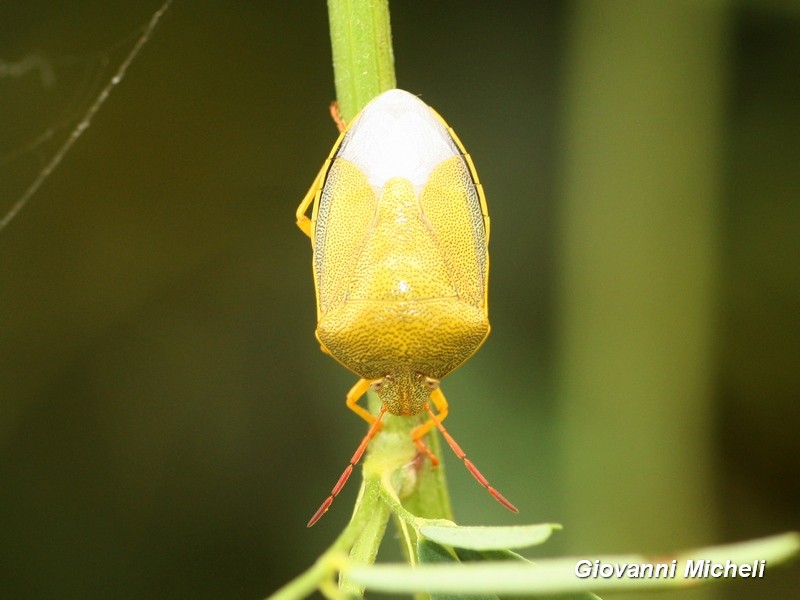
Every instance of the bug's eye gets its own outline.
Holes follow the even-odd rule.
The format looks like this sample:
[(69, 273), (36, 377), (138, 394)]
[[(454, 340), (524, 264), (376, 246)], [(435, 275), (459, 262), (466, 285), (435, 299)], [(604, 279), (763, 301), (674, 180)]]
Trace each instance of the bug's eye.
[(394, 379), (391, 374), (387, 374), (382, 378), (371, 382), (370, 387), (372, 391), (378, 392), (383, 387), (385, 383), (391, 383)]
[(439, 380), (420, 374), (418, 374), (417, 377), (418, 380), (423, 382), (427, 388), (431, 391), (438, 389), (440, 384)]

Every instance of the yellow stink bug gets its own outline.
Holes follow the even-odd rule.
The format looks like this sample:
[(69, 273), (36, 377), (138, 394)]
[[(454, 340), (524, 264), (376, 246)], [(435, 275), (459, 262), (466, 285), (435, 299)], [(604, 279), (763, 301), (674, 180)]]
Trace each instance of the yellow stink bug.
[[(316, 335), (323, 350), (361, 378), (347, 394), (345, 405), (372, 425), (332, 491), (308, 523), (310, 527), (326, 512), (375, 434), (386, 411), (394, 415), (409, 416), (427, 412), (430, 420), (415, 428), (411, 435), (419, 450), (437, 462), (422, 440), (435, 425), (475, 478), (501, 503), (514, 512), (518, 510), (489, 484), (441, 424), (448, 413), (448, 405), (438, 382), (470, 357), (480, 347), (490, 331), (487, 302), (489, 218), (483, 193), (473, 163), (455, 133), (435, 111), (410, 93), (395, 88), (374, 99), (344, 129), (296, 213), (298, 227), (311, 238), (318, 321)], [(379, 414), (375, 417), (356, 402), (371, 388), (383, 401)], [(305, 213), (313, 202), (312, 217)], [(431, 411), (429, 398), (439, 413)]]

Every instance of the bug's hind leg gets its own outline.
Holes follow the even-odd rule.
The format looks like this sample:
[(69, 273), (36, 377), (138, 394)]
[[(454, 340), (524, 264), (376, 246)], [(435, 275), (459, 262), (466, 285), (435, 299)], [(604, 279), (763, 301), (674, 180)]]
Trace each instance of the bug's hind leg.
[[(334, 146), (334, 150), (325, 162), (313, 182), (309, 190), (301, 202), (296, 211), (296, 224), (313, 242), (312, 225), (312, 220), (305, 214), (312, 203), (318, 200), (325, 178), (330, 166), (333, 156), (341, 141), (342, 135)], [(338, 107), (338, 103), (335, 100), (329, 107), (330, 114), (338, 129), (341, 135), (347, 129), (347, 125), (340, 115)]]
[(330, 163), (330, 159), (326, 160), (321, 169), (315, 178), (308, 192), (304, 197), (296, 210), (296, 224), (307, 236), (313, 240), (312, 233), (312, 220), (305, 214), (310, 206), (319, 196), (321, 187), (328, 169)]
[(347, 124), (342, 117), (339, 108), (337, 101), (333, 101), (329, 108), (329, 112), (332, 119), (336, 125), (338, 130), (340, 133), (344, 132), (347, 128)]

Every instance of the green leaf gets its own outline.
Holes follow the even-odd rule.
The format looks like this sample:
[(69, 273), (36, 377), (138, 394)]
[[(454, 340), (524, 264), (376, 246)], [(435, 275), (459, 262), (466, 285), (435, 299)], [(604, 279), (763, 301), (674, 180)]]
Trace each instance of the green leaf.
[(541, 544), (549, 538), (553, 531), (562, 528), (557, 524), (537, 524), (531, 525), (497, 527), (477, 526), (464, 527), (460, 526), (445, 526), (425, 525), (420, 528), (420, 533), (428, 539), (450, 546), (480, 551), (487, 550), (499, 550), (528, 547)]
[(499, 561), (519, 561), (527, 563), (532, 562), (522, 556), (510, 550), (499, 550), (477, 551), (469, 549), (454, 547), (454, 551), (461, 562)]
[[(484, 551), (480, 552), (461, 548), (454, 548), (457, 556), (461, 562), (476, 562), (490, 560), (515, 560), (530, 564), (535, 564), (527, 559), (509, 550), (501, 551)], [(498, 596), (499, 600), (603, 600), (591, 592), (578, 592), (569, 594), (559, 594), (556, 596), (528, 595)]]
[(417, 554), (421, 564), (454, 563), (458, 563), (458, 558), (453, 555), (448, 549), (436, 543), (422, 539), (417, 543)]
[[(787, 533), (771, 537), (734, 544), (697, 549), (666, 558), (655, 559), (640, 555), (565, 558), (540, 560), (534, 566), (516, 562), (485, 562), (481, 563), (409, 566), (403, 565), (384, 565), (347, 570), (352, 580), (373, 590), (392, 592), (420, 592), (454, 594), (510, 594), (519, 595), (587, 592), (592, 589), (622, 591), (641, 589), (685, 588), (721, 580), (723, 578), (684, 578), (684, 566), (688, 560), (709, 560), (715, 563), (731, 562), (742, 564), (764, 559), (770, 568), (797, 554), (800, 549), (800, 533)], [(576, 576), (576, 565), (580, 559), (615, 564), (644, 564), (656, 562), (670, 562), (673, 558), (679, 562), (675, 578), (580, 578)]]
[[(447, 548), (432, 541), (421, 539), (418, 544), (418, 556), (421, 564), (458, 564), (458, 560)], [(430, 595), (431, 600), (454, 600), (459, 599), (468, 600), (499, 600), (496, 595), (458, 595), (438, 593), (433, 592)]]
[[(603, 599), (591, 592), (576, 592), (574, 593), (551, 595), (537, 595), (532, 600), (601, 600)], [(519, 596), (515, 596), (515, 600), (519, 600)]]

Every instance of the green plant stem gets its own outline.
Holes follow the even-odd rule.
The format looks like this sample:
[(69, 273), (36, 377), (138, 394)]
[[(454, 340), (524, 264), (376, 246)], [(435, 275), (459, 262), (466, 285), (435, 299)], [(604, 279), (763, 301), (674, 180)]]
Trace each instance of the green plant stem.
[[(351, 565), (371, 565), (375, 562), (381, 541), (384, 536), (389, 516), (389, 507), (381, 499), (380, 493), (376, 489), (373, 483), (365, 480), (361, 490), (362, 497), (367, 494), (371, 497), (369, 502), (365, 503), (359, 497), (354, 514), (353, 521), (363, 521), (363, 525), (359, 530), (359, 534), (351, 547), (349, 556)], [(363, 596), (364, 588), (348, 581), (343, 575), (340, 584), (340, 588), (343, 593), (349, 596)]]
[[(420, 466), (417, 457), (418, 450), (410, 437), (411, 431), (422, 419), (385, 415), (383, 428), (370, 445), (363, 467), (364, 479), (350, 522), (336, 540), (311, 567), (270, 597), (274, 600), (290, 600), (304, 597), (319, 589), (330, 598), (362, 596), (363, 586), (352, 583), (344, 576), (337, 589), (335, 582), (336, 575), (350, 568), (373, 565), (391, 513), (395, 516), (409, 562), (414, 563), (414, 551), (420, 526), (450, 518), (451, 513), (449, 499), (440, 468), (433, 469), (427, 460)], [(404, 504), (415, 506), (420, 504), (419, 496), (427, 494), (432, 489), (436, 491), (424, 503), (425, 515), (409, 510)], [(368, 404), (375, 413), (381, 402), (377, 395), (369, 393)], [(439, 447), (437, 436), (430, 434), (428, 442), (430, 448), (438, 457)]]
[[(294, 600), (308, 596), (314, 591), (331, 588), (335, 575), (348, 562), (348, 554), (365, 531), (375, 531), (376, 527), (372, 520), (383, 521), (384, 525), (388, 517), (387, 508), (381, 508), (381, 501), (379, 493), (369, 489), (365, 482), (362, 487), (352, 518), (344, 530), (335, 541), (317, 560), (310, 568), (270, 596), (270, 600)], [(357, 564), (371, 564), (357, 560)]]
[[(334, 73), (340, 115), (347, 122), (373, 98), (383, 92), (396, 86), (390, 24), (388, 0), (328, 0)], [(400, 481), (395, 483), (405, 507), (415, 515), (431, 519), (452, 519), (449, 496), (442, 464), (435, 470), (425, 461), (414, 474), (407, 468), (404, 475), (400, 465), (394, 470), (401, 479), (414, 476), (414, 483)], [(425, 417), (397, 418), (387, 415), (381, 432), (370, 447), (365, 464), (365, 472), (373, 452), (391, 461), (392, 453), (399, 452), (398, 456), (404, 456), (411, 451), (408, 461), (414, 461), (416, 447), (412, 444), (403, 448), (403, 442), (409, 442), (410, 431)], [(428, 445), (435, 456), (441, 456), (437, 434), (428, 436)], [(381, 404), (376, 395), (369, 393), (368, 402), (373, 414), (377, 414)], [(384, 450), (374, 450), (396, 433), (401, 439), (393, 440)], [(385, 460), (377, 460), (378, 470), (383, 473), (390, 469)], [(410, 493), (403, 494), (403, 487), (411, 489)]]
[[(368, 449), (364, 470), (367, 477), (374, 473), (386, 480), (383, 489), (391, 492), (405, 510), (419, 518), (426, 519), (443, 519), (452, 520), (453, 516), (442, 457), (440, 441), (434, 429), (425, 439), (427, 445), (440, 464), (436, 468), (425, 458), (419, 455), (418, 449), (412, 440), (411, 435), (414, 428), (425, 421), (427, 415), (419, 415), (412, 417), (398, 417), (391, 415), (385, 415), (383, 429)], [(367, 401), (370, 411), (376, 414), (379, 409), (381, 401), (376, 394), (369, 392)], [(384, 491), (384, 501), (391, 503)], [(393, 509), (393, 513), (398, 516), (400, 511)]]
[(383, 92), (396, 86), (389, 14), (388, 0), (328, 0), (328, 6), (335, 84), (339, 113), (347, 123), (373, 98)]

